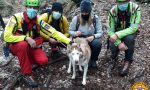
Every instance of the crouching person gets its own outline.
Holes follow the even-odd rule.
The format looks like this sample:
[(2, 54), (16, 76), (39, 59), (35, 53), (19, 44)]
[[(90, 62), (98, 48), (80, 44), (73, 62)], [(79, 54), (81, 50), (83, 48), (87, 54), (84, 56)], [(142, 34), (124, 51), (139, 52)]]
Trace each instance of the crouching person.
[[(69, 32), (68, 34), (69, 27), (69, 23), (67, 19), (63, 14), (63, 6), (62, 4), (58, 2), (54, 2), (52, 5), (52, 12), (50, 13), (45, 13), (43, 14), (38, 18), (44, 21), (50, 25), (58, 31), (62, 33), (67, 37), (69, 37)], [(59, 50), (59, 47), (64, 48), (66, 47), (66, 45), (62, 43), (61, 43), (57, 40), (53, 38), (47, 38), (49, 39), (45, 39), (50, 42), (50, 45), (52, 49), (52, 53), (51, 56), (52, 56), (51, 58), (53, 59), (58, 58), (62, 56), (65, 56), (61, 54)]]
[(91, 11), (92, 11), (92, 9), (91, 2), (88, 0), (83, 0), (80, 5), (80, 11), (81, 13), (76, 16), (72, 19), (72, 21), (70, 25), (70, 30), (69, 32), (71, 37), (82, 37), (86, 38), (89, 43), (92, 53), (91, 58), (89, 64), (89, 68), (97, 68), (97, 66), (96, 62), (98, 59), (99, 54), (101, 50), (101, 39), (100, 39), (103, 33), (102, 28), (102, 27), (99, 17), (97, 15), (93, 15)]
[(109, 17), (109, 27), (108, 34), (110, 38), (110, 47), (112, 54), (112, 58), (115, 62), (117, 59), (117, 58), (119, 51), (124, 51), (125, 53), (125, 57), (122, 63), (122, 68), (119, 74), (122, 76), (126, 76), (128, 72), (130, 64), (133, 62), (134, 45), (135, 41), (136, 33), (137, 33), (140, 21), (140, 7), (136, 4), (132, 2), (129, 1), (131, 0), (116, 0), (117, 5), (116, 5), (110, 10)]
[(24, 76), (23, 80), (30, 86), (33, 87), (37, 87), (38, 85), (38, 83), (34, 80), (32, 72), (32, 66), (33, 64), (44, 65), (48, 63), (48, 59), (46, 55), (42, 49), (40, 48), (42, 43), (43, 43), (43, 38), (48, 38), (52, 37), (58, 40), (63, 42), (63, 43), (67, 44), (71, 43), (70, 39), (69, 39), (61, 33), (57, 31), (49, 25), (43, 21), (42, 20), (38, 22), (38, 20), (37, 15), (40, 4), (40, 1), (38, 0), (25, 0), (25, 3), (26, 9), (24, 12), (18, 13), (12, 16), (6, 26), (3, 37), (5, 42), (7, 42), (9, 45), (10, 50), (16, 57), (17, 55), (20, 64), (21, 70), (21, 72)]

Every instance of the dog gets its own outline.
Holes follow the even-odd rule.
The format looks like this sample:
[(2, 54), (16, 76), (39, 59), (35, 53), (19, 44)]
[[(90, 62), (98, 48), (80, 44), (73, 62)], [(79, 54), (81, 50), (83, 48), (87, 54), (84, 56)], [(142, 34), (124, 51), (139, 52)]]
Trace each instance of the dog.
[(67, 46), (68, 55), (69, 59), (69, 66), (67, 72), (70, 73), (71, 73), (71, 65), (73, 68), (73, 72), (72, 79), (75, 79), (76, 75), (75, 69), (75, 65), (78, 65), (79, 66), (79, 70), (82, 71), (83, 71), (81, 66), (85, 67), (84, 68), (84, 71), (83, 76), (82, 85), (86, 85), (86, 78), (88, 69), (88, 65), (91, 55), (91, 50), (87, 40), (84, 38), (78, 38), (74, 39), (74, 41), (75, 43), (73, 45), (69, 46)]

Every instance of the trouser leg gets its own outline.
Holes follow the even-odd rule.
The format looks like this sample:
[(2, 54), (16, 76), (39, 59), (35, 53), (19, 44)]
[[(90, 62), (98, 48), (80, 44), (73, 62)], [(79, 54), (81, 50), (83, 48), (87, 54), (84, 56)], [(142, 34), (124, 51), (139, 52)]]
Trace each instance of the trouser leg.
[(90, 43), (91, 51), (91, 60), (95, 60), (94, 61), (98, 60), (98, 57), (100, 53), (102, 44), (101, 43), (100, 39), (95, 39)]
[(23, 74), (31, 74), (32, 72), (32, 67), (31, 58), (29, 52), (29, 46), (26, 41), (21, 41), (23, 42), (14, 43), (16, 44), (11, 44), (10, 47), (11, 52), (18, 57), (19, 63), (20, 63), (21, 71)]
[(45, 53), (41, 48), (34, 48), (36, 49), (31, 49), (30, 53), (31, 53), (33, 60), (39, 65), (44, 65), (48, 63), (48, 58)]
[(90, 43), (91, 53), (91, 58), (89, 63), (89, 67), (91, 67), (91, 66), (95, 68), (97, 68), (97, 66), (96, 62), (98, 59), (98, 57), (100, 53), (102, 44), (101, 43), (100, 39), (95, 39)]
[(131, 64), (133, 60), (134, 47), (135, 43), (135, 39), (136, 35), (129, 35), (125, 37), (124, 36), (123, 40), (125, 44), (128, 48), (125, 52), (125, 60), (130, 62)]
[(113, 60), (117, 58), (119, 51), (118, 47), (113, 44), (114, 43), (109, 42), (110, 44), (111, 56), (111, 57)]

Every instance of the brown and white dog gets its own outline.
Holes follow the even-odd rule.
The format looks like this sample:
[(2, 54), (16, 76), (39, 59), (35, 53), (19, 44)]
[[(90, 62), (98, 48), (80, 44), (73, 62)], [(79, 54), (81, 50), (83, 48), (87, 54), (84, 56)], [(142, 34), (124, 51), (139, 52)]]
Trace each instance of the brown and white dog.
[(76, 74), (75, 69), (75, 65), (79, 65), (79, 70), (82, 71), (83, 71), (81, 66), (85, 67), (84, 68), (83, 79), (82, 84), (85, 85), (86, 83), (86, 79), (88, 67), (88, 65), (91, 55), (91, 50), (89, 44), (88, 46), (88, 41), (84, 38), (78, 38), (74, 39), (74, 41), (76, 43), (71, 46), (67, 46), (67, 48), (69, 59), (69, 64), (68, 71), (66, 72), (71, 73), (71, 66), (73, 66), (73, 74), (72, 79), (75, 79)]

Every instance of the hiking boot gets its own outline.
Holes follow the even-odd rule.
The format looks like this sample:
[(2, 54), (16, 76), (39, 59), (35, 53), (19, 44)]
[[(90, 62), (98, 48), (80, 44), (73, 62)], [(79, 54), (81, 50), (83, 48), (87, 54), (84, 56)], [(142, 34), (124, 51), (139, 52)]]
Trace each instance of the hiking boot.
[(93, 60), (92, 63), (92, 68), (97, 69), (98, 69), (96, 62), (96, 61)]
[(34, 87), (38, 87), (38, 84), (34, 79), (32, 75), (24, 75), (23, 80), (25, 83), (26, 84), (31, 87), (34, 88)]
[(90, 60), (88, 65), (89, 69), (98, 69), (96, 62), (97, 61), (91, 60)]
[(40, 67), (39, 65), (35, 64), (36, 65), (32, 65), (32, 71), (36, 71), (36, 69)]
[(129, 71), (130, 63), (129, 61), (125, 61), (124, 64), (124, 65), (121, 71), (120, 71), (119, 75), (123, 77), (127, 75)]

